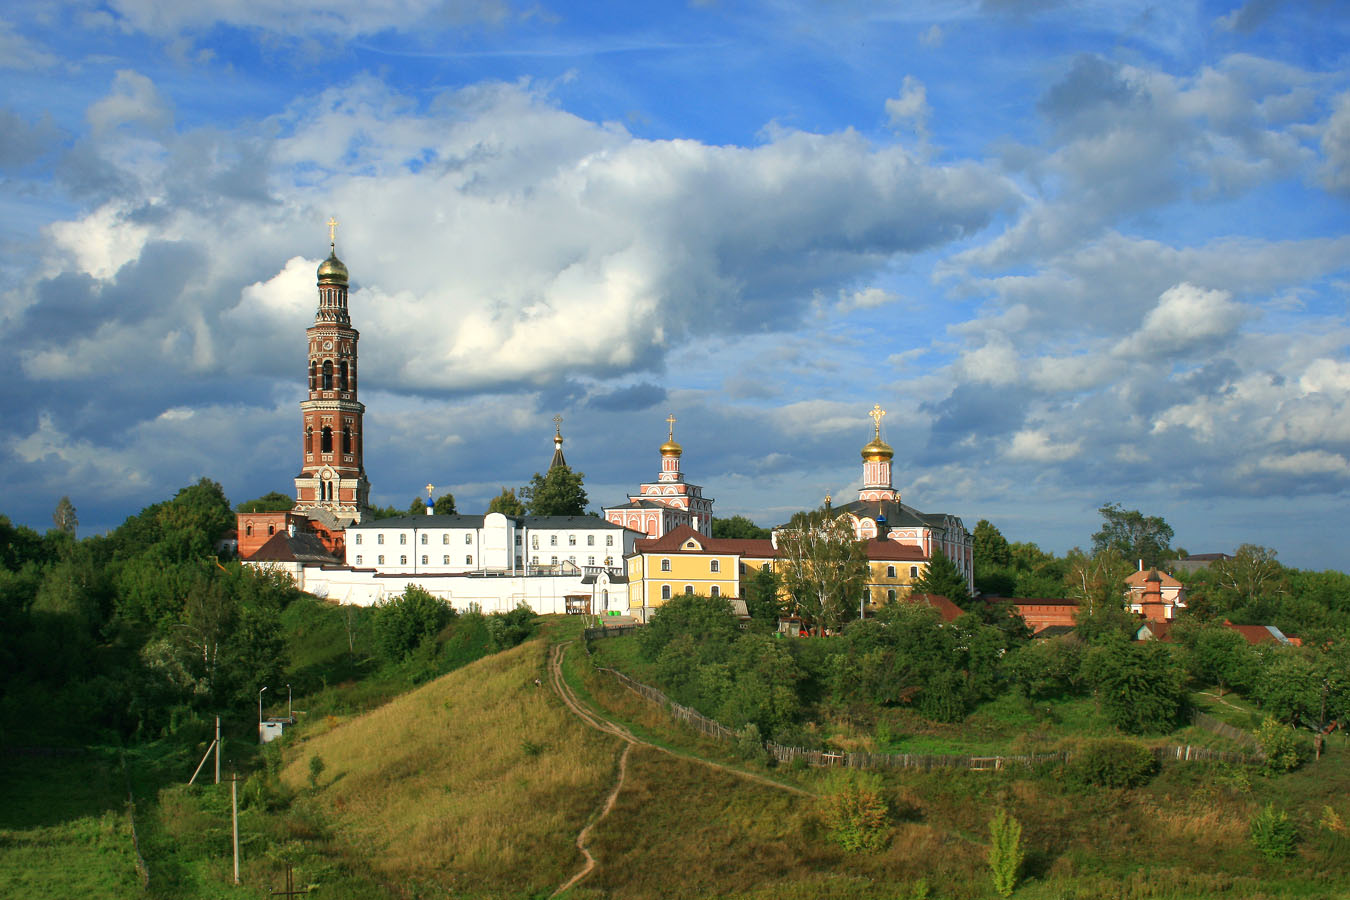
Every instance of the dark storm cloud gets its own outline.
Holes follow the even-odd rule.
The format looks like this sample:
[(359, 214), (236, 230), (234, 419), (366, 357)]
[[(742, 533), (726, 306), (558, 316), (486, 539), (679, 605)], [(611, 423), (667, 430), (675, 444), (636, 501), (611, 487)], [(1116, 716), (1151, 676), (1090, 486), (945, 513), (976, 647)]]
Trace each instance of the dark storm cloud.
[(14, 169), (26, 166), (36, 161), (55, 148), (62, 139), (66, 137), (66, 133), (54, 123), (49, 115), (44, 115), (35, 121), (30, 122), (8, 109), (0, 109), (0, 169)]
[(666, 399), (668, 390), (658, 385), (645, 382), (603, 393), (593, 394), (587, 402), (588, 406), (601, 410), (615, 412), (644, 410)]
[(963, 384), (954, 389), (948, 397), (935, 404), (925, 404), (920, 408), (934, 416), (927, 447), (922, 456), (925, 460), (943, 456), (970, 455), (991, 439), (1012, 433), (1023, 425), (1028, 404), (1028, 394), (1026, 388), (1013, 386), (991, 386), (979, 384)]

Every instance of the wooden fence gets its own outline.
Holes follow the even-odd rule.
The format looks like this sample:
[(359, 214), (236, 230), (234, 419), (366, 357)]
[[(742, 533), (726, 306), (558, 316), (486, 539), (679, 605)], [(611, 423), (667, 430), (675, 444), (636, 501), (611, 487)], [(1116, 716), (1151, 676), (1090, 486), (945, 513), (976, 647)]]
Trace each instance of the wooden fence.
[[(938, 768), (965, 768), (973, 770), (998, 770), (1014, 765), (1028, 766), (1044, 763), (1067, 763), (1072, 757), (1072, 751), (1063, 750), (1040, 754), (1000, 756), (974, 756), (931, 754), (895, 754), (817, 750), (787, 746), (767, 740), (763, 747), (780, 763), (789, 763), (802, 758), (808, 765), (865, 768), (909, 768), (927, 770)], [(1177, 745), (1156, 747), (1151, 749), (1157, 760), (1202, 761), (1249, 764), (1261, 764), (1265, 759), (1254, 736), (1199, 711), (1192, 711), (1192, 721), (1195, 725), (1227, 737), (1253, 749), (1254, 753), (1216, 750), (1189, 745)], [(628, 689), (663, 708), (674, 719), (713, 739), (728, 743), (736, 742), (739, 736), (735, 731), (689, 707), (676, 703), (660, 690), (635, 680), (623, 672), (607, 667), (596, 667), (598, 671), (608, 673)], [(611, 628), (587, 629), (585, 633), (587, 652), (590, 639), (630, 633), (639, 626), (630, 625)]]
[(1258, 740), (1251, 733), (1235, 727), (1199, 710), (1193, 710), (1191, 716), (1192, 724), (1225, 737), (1251, 749), (1254, 753), (1264, 758), (1264, 753)]

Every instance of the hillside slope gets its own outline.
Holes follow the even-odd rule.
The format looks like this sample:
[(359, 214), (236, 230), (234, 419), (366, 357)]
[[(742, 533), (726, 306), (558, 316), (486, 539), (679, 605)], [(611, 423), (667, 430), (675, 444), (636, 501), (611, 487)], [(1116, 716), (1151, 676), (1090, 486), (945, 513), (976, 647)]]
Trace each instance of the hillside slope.
[(311, 758), (323, 760), (316, 798), (343, 843), (384, 877), (410, 894), (418, 883), (464, 896), (530, 896), (563, 883), (580, 862), (574, 839), (607, 790), (616, 765), (620, 742), (587, 728), (571, 715), (548, 689), (534, 684), (544, 676), (547, 642), (537, 638), (507, 652), (491, 656), (449, 674), (364, 715), (309, 738), (289, 749), (283, 779), (295, 789), (309, 790)]

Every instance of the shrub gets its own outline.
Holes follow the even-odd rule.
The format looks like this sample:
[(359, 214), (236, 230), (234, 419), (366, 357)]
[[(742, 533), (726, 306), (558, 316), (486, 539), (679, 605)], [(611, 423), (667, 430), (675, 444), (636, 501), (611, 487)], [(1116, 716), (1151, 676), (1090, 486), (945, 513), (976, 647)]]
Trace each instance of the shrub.
[(880, 851), (889, 839), (888, 805), (882, 795), (880, 777), (866, 773), (846, 772), (834, 777), (822, 800), (824, 820), (832, 840), (850, 853)]
[(318, 781), (326, 767), (322, 757), (316, 754), (310, 758), (308, 765), (308, 776), (309, 784), (312, 790), (318, 791)]
[(1132, 788), (1147, 783), (1159, 769), (1158, 761), (1149, 749), (1133, 742), (1116, 740), (1103, 740), (1089, 743), (1076, 754), (1068, 768), (1067, 773), (1071, 780), (1085, 786), (1117, 788)]
[(1292, 771), (1300, 767), (1306, 759), (1307, 749), (1295, 729), (1268, 716), (1263, 722), (1256, 735), (1266, 759), (1265, 766), (1268, 771), (1279, 773)]
[(747, 760), (764, 760), (767, 756), (760, 730), (755, 723), (749, 723), (737, 732), (736, 743), (736, 748), (738, 755)]
[(1250, 837), (1253, 845), (1262, 855), (1271, 860), (1283, 859), (1293, 854), (1298, 838), (1297, 828), (1284, 811), (1277, 811), (1273, 804), (1269, 804), (1254, 815), (1250, 823)]
[(990, 832), (991, 840), (988, 858), (995, 890), (1003, 897), (1010, 896), (1017, 884), (1025, 853), (1021, 838), (1022, 830), (1020, 823), (1001, 807), (990, 821)]

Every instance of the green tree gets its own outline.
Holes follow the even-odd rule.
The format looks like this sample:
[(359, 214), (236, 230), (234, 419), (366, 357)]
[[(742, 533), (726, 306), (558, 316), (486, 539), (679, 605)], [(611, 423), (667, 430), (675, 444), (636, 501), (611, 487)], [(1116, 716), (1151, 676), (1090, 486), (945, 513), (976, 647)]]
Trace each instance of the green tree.
[(374, 624), (376, 645), (381, 657), (390, 662), (402, 661), (425, 641), (432, 639), (454, 618), (455, 612), (446, 601), (413, 584), (409, 584), (401, 595), (377, 603)]
[(987, 520), (981, 519), (977, 524), (972, 535), (974, 559), (977, 567), (981, 564), (996, 567), (1008, 567), (1012, 565), (1012, 555), (1009, 543), (995, 526)]
[(288, 511), (295, 507), (295, 500), (286, 494), (274, 490), (254, 499), (242, 502), (237, 507), (237, 513), (253, 513)]
[(750, 578), (742, 580), (742, 591), (748, 614), (753, 621), (775, 626), (783, 611), (781, 596), (781, 580), (771, 566), (766, 565), (758, 570)]
[(1217, 624), (1208, 624), (1193, 628), (1179, 628), (1178, 641), (1188, 649), (1190, 671), (1200, 681), (1218, 686), (1221, 696), (1225, 690), (1235, 689), (1246, 693), (1256, 679), (1259, 661), (1251, 646), (1241, 634)]
[(1088, 652), (1084, 665), (1085, 678), (1093, 688), (1102, 710), (1111, 724), (1123, 731), (1136, 734), (1166, 732), (1175, 726), (1185, 706), (1185, 695), (1183, 671), (1166, 645), (1155, 642), (1132, 643), (1123, 638), (1097, 644)]
[(435, 499), (433, 507), (434, 514), (439, 515), (456, 515), (456, 506), (453, 494), (446, 492)]
[(513, 517), (525, 515), (525, 507), (517, 497), (514, 489), (502, 487), (501, 493), (490, 501), (487, 510), (488, 514), (494, 512)]
[(76, 509), (68, 496), (62, 496), (59, 501), (53, 513), (53, 520), (55, 528), (60, 532), (75, 538), (78, 522)]
[(1075, 548), (1067, 557), (1068, 572), (1065, 578), (1065, 592), (1080, 604), (1075, 620), (1080, 638), (1089, 643), (1116, 637), (1133, 638), (1138, 626), (1138, 619), (1125, 607), (1125, 579), (1134, 569), (1115, 549), (1105, 549), (1088, 556)]
[(558, 465), (550, 468), (546, 474), (535, 473), (529, 484), (521, 488), (519, 495), (529, 515), (536, 516), (576, 516), (584, 514), (588, 499), (583, 484), (584, 474), (573, 470), (568, 465)]
[(1161, 517), (1144, 515), (1136, 510), (1125, 510), (1117, 503), (1108, 503), (1098, 509), (1103, 518), (1103, 527), (1092, 536), (1094, 554), (1113, 549), (1125, 560), (1135, 561), (1142, 560), (1145, 567), (1154, 567), (1160, 565), (1170, 557), (1170, 542), (1174, 535), (1173, 529)]
[[(1263, 602), (1287, 592), (1286, 572), (1276, 558), (1276, 552), (1270, 548), (1245, 543), (1237, 550), (1232, 559), (1219, 560), (1209, 567), (1209, 582), (1218, 598), (1224, 613), (1228, 614), (1245, 608), (1254, 612)], [(1270, 624), (1267, 622), (1254, 622), (1251, 624)], [(1247, 617), (1240, 615), (1239, 622)]]
[(411, 501), (407, 509), (405, 514), (409, 516), (417, 516), (426, 514), (426, 502), (420, 495), (414, 497)]
[(844, 520), (825, 510), (797, 514), (778, 535), (779, 573), (797, 614), (818, 630), (837, 627), (859, 601), (869, 573), (869, 568), (864, 543), (855, 539), (852, 527)]
[(639, 649), (647, 660), (656, 660), (671, 642), (681, 635), (689, 635), (696, 644), (714, 643), (729, 646), (739, 633), (737, 620), (727, 599), (697, 595), (680, 594), (666, 602), (653, 613), (646, 627), (639, 630), (637, 637)]
[(990, 846), (988, 860), (995, 889), (1002, 897), (1010, 896), (1015, 888), (1019, 878), (1025, 855), (1025, 850), (1022, 843), (1022, 826), (1006, 809), (999, 808), (990, 822)]
[(916, 593), (925, 593), (943, 596), (965, 609), (970, 608), (973, 603), (966, 578), (959, 570), (954, 562), (944, 554), (940, 548), (934, 547), (929, 563), (920, 574), (919, 578), (912, 583), (912, 590)]
[(770, 530), (759, 526), (745, 516), (735, 515), (727, 519), (715, 518), (712, 523), (712, 537), (722, 539), (768, 539), (772, 536)]

